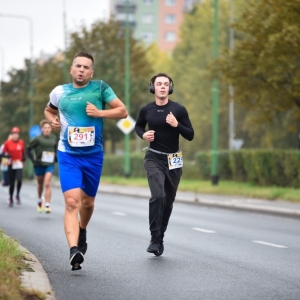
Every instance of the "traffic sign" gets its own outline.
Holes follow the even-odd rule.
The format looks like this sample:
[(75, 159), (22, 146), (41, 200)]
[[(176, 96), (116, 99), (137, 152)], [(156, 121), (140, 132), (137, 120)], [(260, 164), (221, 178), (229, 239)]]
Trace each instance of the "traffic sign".
[(128, 115), (127, 118), (119, 120), (117, 123), (117, 127), (125, 134), (128, 134), (134, 129), (136, 121), (135, 123), (135, 121), (132, 117)]
[(41, 134), (42, 133), (41, 130), (40, 126), (36, 124), (35, 124), (31, 126), (29, 130), (29, 135), (30, 139), (32, 139)]

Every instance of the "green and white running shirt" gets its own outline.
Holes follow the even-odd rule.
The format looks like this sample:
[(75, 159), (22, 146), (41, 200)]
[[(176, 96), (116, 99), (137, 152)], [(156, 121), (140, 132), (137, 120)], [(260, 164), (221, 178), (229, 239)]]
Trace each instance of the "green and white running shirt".
[(59, 112), (59, 116), (61, 125), (60, 138), (58, 145), (58, 150), (66, 153), (82, 155), (87, 155), (103, 151), (103, 140), (102, 136), (103, 124), (103, 118), (97, 118), (88, 116), (86, 112), (87, 101), (95, 105), (98, 109), (103, 110), (105, 109), (105, 104), (108, 103), (117, 97), (111, 87), (102, 80), (95, 81), (90, 81), (86, 87), (80, 88), (75, 88), (72, 83), (58, 86), (54, 88), (50, 94), (50, 100), (48, 104), (52, 109), (57, 109)]

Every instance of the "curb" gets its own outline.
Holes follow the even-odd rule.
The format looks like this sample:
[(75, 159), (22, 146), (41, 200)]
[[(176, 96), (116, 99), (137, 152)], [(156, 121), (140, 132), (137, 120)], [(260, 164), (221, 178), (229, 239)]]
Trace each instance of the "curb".
[(23, 271), (20, 277), (22, 286), (30, 290), (36, 290), (42, 293), (46, 296), (45, 300), (56, 300), (47, 274), (44, 269), (40, 261), (27, 249), (20, 245), (19, 246), (20, 249), (25, 252), (25, 261), (33, 271)]
[[(253, 212), (258, 212), (266, 214), (283, 216), (284, 217), (300, 218), (300, 209), (293, 209), (282, 207), (273, 206), (261, 205), (246, 203), (241, 203), (241, 201), (231, 200), (225, 200), (219, 201), (206, 199), (199, 195), (196, 194), (192, 197), (184, 197), (176, 196), (176, 202), (198, 205), (209, 207), (215, 207), (227, 209), (244, 211)], [(120, 191), (119, 187), (111, 188), (105, 188), (105, 185), (100, 186), (98, 192), (99, 193), (113, 194), (130, 196), (135, 197), (139, 197), (149, 199), (150, 197), (150, 192), (140, 192), (124, 191)]]

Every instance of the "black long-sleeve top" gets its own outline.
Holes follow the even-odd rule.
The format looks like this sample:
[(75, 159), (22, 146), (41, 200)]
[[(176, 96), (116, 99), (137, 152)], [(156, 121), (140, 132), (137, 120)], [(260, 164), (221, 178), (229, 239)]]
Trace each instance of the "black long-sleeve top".
[[(186, 139), (190, 141), (194, 139), (194, 131), (186, 109), (185, 107), (176, 102), (174, 102), (169, 99), (167, 104), (162, 106), (158, 105), (154, 102), (149, 103), (141, 108), (135, 127), (135, 131), (140, 138), (143, 138), (143, 134), (146, 132), (146, 123), (149, 129), (155, 131), (154, 136), (154, 141), (150, 143), (150, 148), (159, 151), (167, 153), (176, 153), (179, 149), (179, 135)], [(173, 127), (166, 123), (166, 118), (170, 111), (174, 115), (178, 122), (178, 127)]]

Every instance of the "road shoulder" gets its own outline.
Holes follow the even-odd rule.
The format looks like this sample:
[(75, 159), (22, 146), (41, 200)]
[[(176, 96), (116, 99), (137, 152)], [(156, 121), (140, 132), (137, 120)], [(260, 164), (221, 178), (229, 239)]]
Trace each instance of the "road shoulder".
[(30, 289), (36, 290), (46, 295), (45, 300), (55, 300), (54, 292), (53, 292), (48, 276), (43, 267), (40, 261), (27, 249), (20, 245), (19, 246), (25, 254), (25, 261), (28, 266), (34, 271), (24, 270), (21, 274), (20, 278), (23, 287)]

